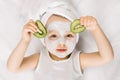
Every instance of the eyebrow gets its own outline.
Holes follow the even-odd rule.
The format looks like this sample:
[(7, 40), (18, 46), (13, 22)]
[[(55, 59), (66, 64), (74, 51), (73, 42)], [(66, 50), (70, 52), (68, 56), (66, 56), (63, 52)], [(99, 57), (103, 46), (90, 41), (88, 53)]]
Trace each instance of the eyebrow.
[(57, 33), (55, 30), (50, 30), (49, 33), (50, 34), (54, 32)]
[[(52, 31), (49, 31), (49, 34), (55, 33), (56, 34), (60, 34), (54, 30), (50, 30)], [(69, 34), (75, 35), (75, 34), (69, 31), (65, 33), (66, 34), (64, 35)], [(54, 33), (54, 31), (55, 31), (55, 32)]]
[(69, 31), (67, 32), (65, 33), (67, 34), (69, 33), (75, 35), (73, 32)]

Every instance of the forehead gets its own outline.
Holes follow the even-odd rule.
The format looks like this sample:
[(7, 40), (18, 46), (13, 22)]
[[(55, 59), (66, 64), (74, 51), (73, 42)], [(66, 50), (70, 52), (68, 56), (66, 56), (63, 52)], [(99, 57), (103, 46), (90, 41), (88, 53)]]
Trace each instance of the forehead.
[(53, 30), (59, 30), (57, 31), (61, 30), (66, 31), (70, 31), (70, 24), (72, 23), (68, 22), (64, 22), (58, 21), (53, 21), (55, 22), (51, 22), (48, 26), (46, 26), (48, 31)]
[[(59, 32), (55, 30), (51, 30), (47, 33), (50, 34), (59, 34)], [(70, 31), (67, 31), (62, 34), (70, 34), (68, 33), (75, 34)]]
[(51, 23), (47, 26), (47, 30), (48, 34), (60, 34), (61, 35), (73, 33), (70, 31), (70, 24), (72, 23), (68, 22), (63, 22), (57, 21), (59, 22), (56, 21)]
[(47, 26), (51, 23), (55, 21), (67, 22), (71, 22), (71, 21), (63, 17), (56, 15), (52, 15), (47, 21), (46, 26)]
[(70, 29), (70, 23), (68, 22), (54, 22), (50, 24), (47, 26), (48, 35), (49, 34), (55, 34), (53, 33), (58, 34), (62, 34), (60, 35), (69, 34), (75, 34), (71, 32)]

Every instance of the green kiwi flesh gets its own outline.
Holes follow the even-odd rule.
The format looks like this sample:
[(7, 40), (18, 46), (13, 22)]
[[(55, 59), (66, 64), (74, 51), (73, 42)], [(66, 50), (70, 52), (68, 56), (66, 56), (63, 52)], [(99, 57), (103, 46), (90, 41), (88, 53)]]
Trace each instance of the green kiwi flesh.
[(36, 20), (36, 24), (38, 27), (38, 31), (33, 34), (35, 36), (38, 38), (43, 38), (47, 35), (47, 31), (45, 27), (40, 20)]
[(71, 24), (70, 28), (71, 32), (75, 33), (79, 33), (84, 31), (86, 28), (82, 25), (80, 23), (80, 19), (75, 19)]

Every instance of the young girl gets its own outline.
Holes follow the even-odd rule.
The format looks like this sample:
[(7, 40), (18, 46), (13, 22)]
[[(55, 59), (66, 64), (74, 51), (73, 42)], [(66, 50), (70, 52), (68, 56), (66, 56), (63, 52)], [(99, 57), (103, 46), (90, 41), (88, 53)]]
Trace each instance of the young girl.
[(91, 67), (100, 66), (109, 62), (113, 59), (113, 50), (107, 38), (101, 29), (95, 18), (91, 16), (85, 16), (80, 18), (80, 23), (86, 27), (86, 29), (90, 31), (94, 37), (95, 40), (98, 48), (98, 52), (92, 52), (88, 54), (79, 51), (75, 49), (75, 47), (78, 41), (78, 35), (71, 32), (70, 29), (70, 25), (71, 21), (61, 16), (57, 15), (52, 15), (48, 20), (46, 24), (47, 31), (48, 33), (46, 37), (44, 39), (44, 48), (39, 52), (41, 53), (36, 53), (30, 56), (26, 57), (24, 57), (26, 51), (33, 36), (33, 33), (37, 31), (37, 27), (32, 19), (24, 26), (22, 33), (22, 37), (17, 46), (13, 51), (10, 56), (8, 60), (8, 64), (7, 65), (9, 70), (15, 72), (20, 72), (25, 70), (34, 69), (35, 69), (35, 75), (37, 78), (37, 80), (80, 80), (80, 78), (82, 75), (82, 70), (88, 67)]

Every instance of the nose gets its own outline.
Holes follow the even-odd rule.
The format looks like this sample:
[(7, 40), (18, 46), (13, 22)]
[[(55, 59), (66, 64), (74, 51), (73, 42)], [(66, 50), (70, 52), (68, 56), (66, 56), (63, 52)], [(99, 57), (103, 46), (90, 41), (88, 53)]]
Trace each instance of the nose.
[(63, 38), (62, 37), (59, 41), (59, 46), (64, 47), (65, 47), (65, 39)]
[(59, 39), (59, 43), (61, 44), (65, 44), (65, 40), (63, 36), (62, 38)]
[(66, 45), (62, 43), (62, 45), (60, 42), (59, 47), (63, 48), (67, 46)]

